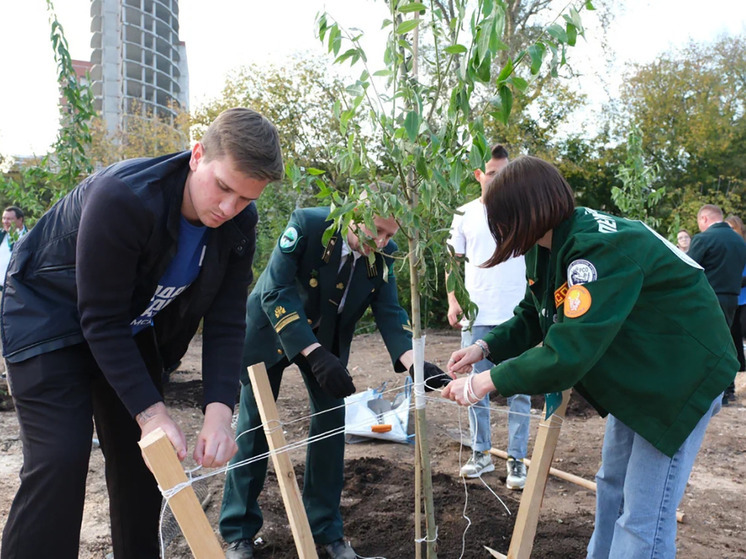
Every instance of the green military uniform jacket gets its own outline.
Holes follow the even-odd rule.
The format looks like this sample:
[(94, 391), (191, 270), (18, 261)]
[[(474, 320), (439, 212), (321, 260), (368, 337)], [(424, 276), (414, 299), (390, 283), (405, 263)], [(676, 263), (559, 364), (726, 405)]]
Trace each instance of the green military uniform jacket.
[[(355, 265), (342, 312), (338, 315), (332, 301), (334, 290), (345, 288), (344, 282), (337, 279), (343, 243), (339, 231), (325, 247), (321, 237), (331, 223), (328, 219), (329, 207), (298, 209), (292, 215), (285, 232), (274, 249), (266, 269), (261, 275), (247, 302), (247, 333), (244, 348), (244, 363), (264, 362), (268, 368), (284, 357), (291, 361), (306, 347), (320, 340), (324, 329), (332, 329), (340, 359), (346, 365), (356, 324), (369, 306), (396, 370), (401, 373), (404, 369), (398, 358), (412, 347), (412, 330), (407, 314), (399, 304), (391, 254), (397, 250), (396, 244), (391, 240), (383, 250), (384, 255), (376, 253), (374, 265), (368, 265), (366, 256), (360, 257)], [(242, 380), (245, 384), (249, 381), (244, 370)]]
[(553, 230), (552, 251), (537, 245), (526, 255), (528, 289), (511, 320), (497, 327), (484, 338), (495, 362), (518, 356), (491, 369), (491, 379), (502, 395), (548, 393), (574, 387), (603, 415), (609, 412), (668, 456), (674, 454), (716, 398), (734, 378), (738, 366), (733, 349), (733, 343), (716, 298), (700, 266), (641, 222), (617, 218), (585, 208), (577, 208), (572, 216)]

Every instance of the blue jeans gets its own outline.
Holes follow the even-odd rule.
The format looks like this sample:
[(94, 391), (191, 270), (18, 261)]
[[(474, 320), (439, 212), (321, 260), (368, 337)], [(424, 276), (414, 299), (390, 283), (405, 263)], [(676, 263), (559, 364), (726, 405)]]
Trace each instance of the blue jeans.
[[(517, 394), (508, 398), (509, 413), (508, 418), (508, 431), (509, 435), (507, 453), (514, 458), (521, 459), (526, 458), (529, 435), (529, 430), (531, 401), (528, 395)], [(491, 447), (489, 395), (475, 405), (469, 408), (469, 419), (473, 451), (488, 451)], [(462, 348), (485, 336), (495, 326), (472, 326), (471, 330), (462, 330)], [(473, 364), (473, 373), (479, 373), (489, 369), (495, 365), (486, 359)]]
[(602, 465), (596, 476), (597, 486), (595, 528), (589, 544), (587, 558), (592, 559), (663, 559), (674, 558), (676, 554), (676, 510), (681, 500), (710, 418), (720, 410), (722, 396), (718, 396), (673, 457), (666, 456), (612, 415), (608, 415), (602, 452)]

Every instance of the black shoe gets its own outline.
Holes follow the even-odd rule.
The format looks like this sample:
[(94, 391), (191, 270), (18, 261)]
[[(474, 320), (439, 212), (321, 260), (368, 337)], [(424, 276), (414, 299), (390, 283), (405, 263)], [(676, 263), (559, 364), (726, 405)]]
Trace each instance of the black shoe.
[(356, 559), (357, 555), (351, 546), (349, 542), (344, 541), (344, 539), (340, 539), (323, 546), (329, 558), (334, 559)]
[(225, 555), (225, 559), (253, 559), (254, 555), (253, 550), (253, 542), (249, 539), (240, 539), (229, 544)]

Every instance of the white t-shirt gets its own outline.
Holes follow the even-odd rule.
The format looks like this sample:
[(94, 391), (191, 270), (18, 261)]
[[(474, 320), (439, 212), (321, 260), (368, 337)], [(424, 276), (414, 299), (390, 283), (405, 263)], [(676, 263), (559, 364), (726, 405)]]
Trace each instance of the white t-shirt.
[(465, 264), (465, 286), (470, 298), (478, 307), (478, 313), (474, 325), (496, 325), (512, 318), (514, 309), (523, 298), (526, 290), (526, 270), (523, 256), (512, 258), (492, 268), (482, 268), (478, 267), (493, 255), (496, 245), (488, 226), (485, 206), (479, 198), (460, 207), (458, 211), (464, 215), (454, 214), (449, 241), (457, 254), (464, 254), (468, 260)]

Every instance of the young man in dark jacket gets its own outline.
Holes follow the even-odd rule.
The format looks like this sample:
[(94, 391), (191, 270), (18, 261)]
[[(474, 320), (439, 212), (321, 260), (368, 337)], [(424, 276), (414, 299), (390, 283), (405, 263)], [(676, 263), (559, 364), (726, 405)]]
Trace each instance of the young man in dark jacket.
[(198, 463), (211, 468), (225, 464), (237, 450), (230, 425), (239, 373), (245, 322), (242, 310), (250, 280), (257, 215), (254, 201), (270, 181), (281, 179), (283, 166), (275, 127), (256, 112), (240, 108), (222, 112), (191, 151), (161, 157), (123, 161), (89, 177), (52, 208), (14, 248), (2, 301), (1, 334), (25, 452), (20, 484), (3, 533), (2, 559), (77, 558), (93, 422), (105, 456), (115, 558), (147, 559), (159, 557), (158, 528), (161, 496), (140, 455), (137, 441), (160, 426), (183, 459), (187, 451), (186, 438), (165, 407), (160, 388), (163, 355), (171, 362), (181, 356), (203, 318), (204, 422), (192, 454)]

